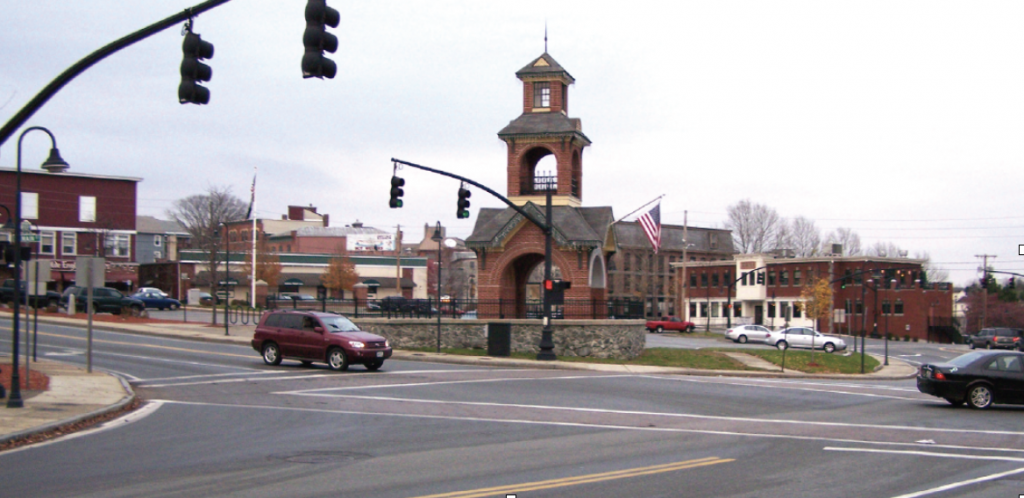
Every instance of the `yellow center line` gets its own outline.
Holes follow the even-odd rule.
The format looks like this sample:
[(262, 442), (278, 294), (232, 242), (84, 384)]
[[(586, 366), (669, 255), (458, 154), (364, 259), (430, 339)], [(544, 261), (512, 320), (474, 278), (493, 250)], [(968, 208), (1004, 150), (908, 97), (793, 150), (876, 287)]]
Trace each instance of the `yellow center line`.
[(477, 498), (489, 496), (499, 496), (505, 494), (516, 494), (521, 492), (539, 490), (583, 484), (661, 473), (731, 462), (735, 459), (721, 459), (716, 456), (699, 459), (645, 467), (557, 479), (492, 487), (422, 496), (416, 498)]
[[(195, 353), (220, 356), (247, 358), (251, 359), (254, 355), (247, 355), (206, 351), (202, 350), (196, 350), (176, 347), (127, 342), (97, 339), (93, 339), (93, 343), (100, 343), (120, 345), (175, 351)], [(86, 337), (67, 336), (53, 333), (39, 332), (39, 335), (84, 341), (87, 341)]]

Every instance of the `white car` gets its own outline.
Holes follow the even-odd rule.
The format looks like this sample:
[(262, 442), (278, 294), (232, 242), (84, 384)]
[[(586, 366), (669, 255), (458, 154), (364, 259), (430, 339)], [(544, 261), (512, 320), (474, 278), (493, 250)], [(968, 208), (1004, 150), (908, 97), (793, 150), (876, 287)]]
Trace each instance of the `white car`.
[(792, 327), (784, 330), (770, 332), (764, 340), (766, 344), (774, 346), (780, 349), (785, 349), (789, 347), (804, 348), (810, 348), (823, 349), (826, 353), (831, 353), (837, 350), (845, 350), (847, 346), (843, 340), (836, 337), (824, 335), (819, 332), (807, 327)]
[(163, 291), (157, 288), (153, 287), (140, 287), (135, 293), (147, 293), (154, 292), (165, 298), (169, 297), (169, 295)]
[(725, 334), (726, 338), (738, 343), (743, 344), (752, 341), (763, 342), (767, 337), (770, 332), (768, 328), (760, 325), (741, 325), (728, 329)]

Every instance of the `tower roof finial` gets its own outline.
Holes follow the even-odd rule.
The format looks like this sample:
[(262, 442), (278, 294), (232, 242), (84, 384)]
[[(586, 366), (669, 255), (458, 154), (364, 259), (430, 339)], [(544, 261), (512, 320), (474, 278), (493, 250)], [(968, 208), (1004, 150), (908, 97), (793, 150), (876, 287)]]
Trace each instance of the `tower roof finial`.
[(544, 41), (544, 53), (547, 53), (548, 49), (547, 44), (548, 40), (547, 31), (547, 27), (546, 20), (545, 20)]

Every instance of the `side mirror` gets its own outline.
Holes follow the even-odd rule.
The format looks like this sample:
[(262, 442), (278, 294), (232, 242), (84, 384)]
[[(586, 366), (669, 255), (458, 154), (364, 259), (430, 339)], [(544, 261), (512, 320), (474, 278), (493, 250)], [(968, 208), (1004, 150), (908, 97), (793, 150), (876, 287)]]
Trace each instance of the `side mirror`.
[(323, 334), (325, 330), (324, 328), (320, 326), (316, 326), (313, 330), (314, 332), (319, 334)]

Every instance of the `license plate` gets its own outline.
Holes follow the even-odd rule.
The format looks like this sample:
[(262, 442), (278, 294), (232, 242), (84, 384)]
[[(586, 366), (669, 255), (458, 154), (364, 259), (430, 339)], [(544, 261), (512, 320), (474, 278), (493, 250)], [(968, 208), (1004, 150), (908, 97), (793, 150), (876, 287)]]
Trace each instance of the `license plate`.
[(379, 357), (383, 357), (383, 351), (378, 351), (377, 353), (376, 351), (376, 355), (379, 359)]

